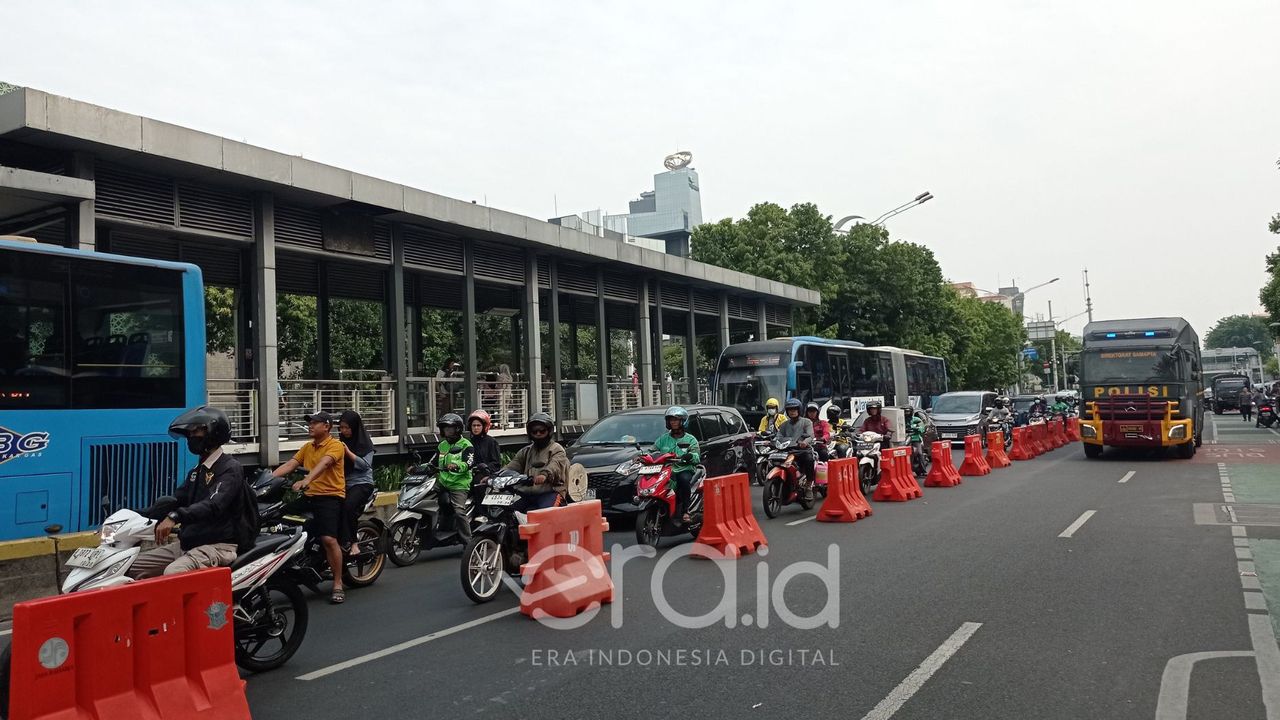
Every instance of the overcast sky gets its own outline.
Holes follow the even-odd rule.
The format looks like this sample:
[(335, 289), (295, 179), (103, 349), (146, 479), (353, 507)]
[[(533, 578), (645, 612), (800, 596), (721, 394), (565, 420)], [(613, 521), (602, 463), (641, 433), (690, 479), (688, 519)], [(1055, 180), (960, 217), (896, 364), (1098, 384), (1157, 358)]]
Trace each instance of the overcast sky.
[[(81, 3), (6, 1), (0, 79), (136, 113), (539, 218), (598, 208), (622, 213), (672, 150), (690, 150), (701, 179), (705, 220), (742, 216), (754, 202), (815, 202), (828, 214), (874, 216), (928, 189), (937, 199), (890, 221), (893, 236), (930, 246), (949, 278), (992, 289), (1014, 278), (1024, 288), (1060, 275), (1060, 282), (1027, 295), (1027, 311), (1067, 316), (1083, 311), (1081, 268), (1090, 268), (1096, 318), (1183, 314), (1204, 334), (1221, 315), (1259, 311), (1256, 293), (1265, 280), (1264, 257), (1280, 239), (1266, 232), (1267, 219), (1280, 208), (1280, 44), (1280, 2), (1261, 0), (902, 1), (873, 3), (687, 2), (599, 3), (540, 2), (329, 3), (325, 2)], [(1064, 326), (1078, 333), (1083, 317)]]

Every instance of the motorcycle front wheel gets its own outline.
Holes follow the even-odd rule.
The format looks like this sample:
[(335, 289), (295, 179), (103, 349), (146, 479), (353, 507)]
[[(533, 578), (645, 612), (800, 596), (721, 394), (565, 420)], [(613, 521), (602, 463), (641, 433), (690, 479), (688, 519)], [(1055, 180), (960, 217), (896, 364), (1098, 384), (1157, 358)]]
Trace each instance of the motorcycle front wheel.
[(863, 465), (860, 471), (860, 486), (864, 497), (870, 498), (878, 484), (877, 480), (870, 465)]
[(239, 667), (252, 672), (262, 672), (280, 667), (294, 655), (302, 643), (308, 624), (308, 610), (303, 592), (294, 584), (283, 581), (269, 581), (266, 585), (252, 592), (242, 600), (241, 604), (253, 620), (252, 624), (235, 623), (235, 662)]
[(502, 585), (501, 578), (506, 569), (501, 546), (494, 538), (487, 536), (474, 536), (467, 544), (463, 552), (460, 567), (461, 581), (465, 593), (474, 603), (481, 604), (493, 599)]
[(661, 537), (666, 515), (666, 508), (660, 503), (653, 503), (647, 507), (637, 516), (635, 528), (637, 544), (645, 545), (656, 548)]
[(355, 544), (365, 550), (347, 559), (343, 572), (344, 584), (356, 587), (367, 587), (377, 580), (385, 566), (386, 555), (382, 547), (384, 539), (381, 526), (369, 519), (359, 523), (355, 535)]
[(417, 534), (417, 523), (410, 520), (402, 520), (392, 526), (388, 534), (387, 553), (393, 563), (399, 567), (406, 567), (415, 563), (419, 556), (421, 547)]
[(782, 504), (783, 483), (781, 479), (776, 478), (766, 481), (763, 493), (763, 506), (765, 514), (771, 519), (777, 517), (781, 510)]

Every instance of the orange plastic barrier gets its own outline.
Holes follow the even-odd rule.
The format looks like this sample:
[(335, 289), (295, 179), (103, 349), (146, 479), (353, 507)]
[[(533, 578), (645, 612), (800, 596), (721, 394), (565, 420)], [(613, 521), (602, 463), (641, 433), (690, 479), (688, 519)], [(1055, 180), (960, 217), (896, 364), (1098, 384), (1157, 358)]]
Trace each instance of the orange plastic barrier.
[(830, 461), (828, 465), (828, 488), (827, 495), (817, 515), (818, 522), (852, 522), (871, 515), (872, 509), (860, 489), (858, 458), (843, 458)]
[[(703, 524), (696, 542), (713, 547), (721, 553), (736, 557), (753, 552), (768, 543), (753, 512), (750, 481), (746, 472), (705, 479), (703, 487), (704, 511)], [(828, 471), (829, 483), (831, 473), (829, 465)]]
[(601, 513), (601, 502), (597, 500), (532, 511), (528, 516), (528, 522), (519, 528), (520, 537), (528, 541), (528, 561), (520, 569), (525, 583), (520, 599), (520, 609), (523, 614), (536, 618), (545, 615), (561, 618), (572, 617), (593, 607), (612, 602), (614, 587), (606, 565), (610, 554), (603, 551), (603, 532), (609, 528)]
[(251, 718), (244, 688), (235, 666), (230, 569), (216, 568), (127, 584), (113, 588), (58, 596), (15, 604), (13, 618), (10, 720), (73, 720), (93, 718), (236, 720)]
[(983, 457), (981, 439), (979, 435), (970, 435), (965, 437), (965, 456), (959, 471), (960, 476), (982, 476), (990, 473), (991, 469)]
[(1067, 442), (1078, 442), (1082, 440), (1079, 433), (1079, 417), (1067, 417), (1066, 434)]
[(1056, 419), (1053, 429), (1055, 437), (1055, 443), (1058, 448), (1064, 447), (1068, 442), (1066, 431), (1066, 423), (1065, 418)]
[(1049, 450), (1046, 443), (1047, 433), (1047, 423), (1032, 424), (1028, 426), (1031, 432), (1031, 448), (1033, 455), (1038, 457)]
[(1015, 461), (1021, 461), (1030, 460), (1035, 457), (1030, 448), (1029, 428), (1025, 427), (1015, 427), (1013, 430), (1014, 442), (1008, 454), (1009, 459)]
[(995, 431), (987, 434), (987, 441), (988, 449), (986, 459), (988, 465), (993, 469), (1007, 467), (1012, 464), (1004, 449), (1004, 435), (1003, 431)]
[(925, 487), (950, 487), (961, 484), (961, 477), (952, 460), (951, 445), (950, 441), (943, 440), (932, 443), (931, 451), (932, 463), (924, 483)]
[(922, 497), (923, 493), (915, 479), (910, 462), (911, 449), (907, 447), (895, 447), (881, 451), (881, 478), (871, 498), (876, 501), (889, 501), (900, 502)]

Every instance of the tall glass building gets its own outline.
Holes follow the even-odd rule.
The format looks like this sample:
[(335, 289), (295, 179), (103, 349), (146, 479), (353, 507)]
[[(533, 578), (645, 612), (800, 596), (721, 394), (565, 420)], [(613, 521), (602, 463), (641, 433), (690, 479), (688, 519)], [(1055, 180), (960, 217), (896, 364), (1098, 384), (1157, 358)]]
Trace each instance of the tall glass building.
[(654, 190), (642, 192), (639, 199), (629, 202), (629, 213), (604, 216), (603, 223), (607, 229), (633, 236), (664, 241), (667, 253), (684, 256), (689, 254), (689, 238), (694, 227), (702, 223), (699, 180), (697, 171), (688, 167), (654, 174)]

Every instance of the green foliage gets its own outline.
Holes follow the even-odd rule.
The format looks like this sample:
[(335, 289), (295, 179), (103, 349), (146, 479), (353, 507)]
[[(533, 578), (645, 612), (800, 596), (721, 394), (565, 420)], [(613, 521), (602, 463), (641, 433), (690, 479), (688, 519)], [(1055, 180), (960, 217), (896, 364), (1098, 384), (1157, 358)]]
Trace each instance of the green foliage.
[(331, 298), (329, 306), (329, 324), (330, 366), (335, 374), (339, 370), (384, 370), (385, 328), (383, 304), (376, 301), (336, 298)]
[(234, 353), (236, 341), (236, 298), (237, 292), (234, 288), (208, 286), (204, 287), (204, 298), (206, 333), (206, 347), (208, 352), (215, 353), (230, 354)]
[(419, 321), (422, 348), (421, 355), (421, 372), (428, 376), (432, 376), (441, 369), (446, 361), (451, 359), (460, 361), (463, 353), (462, 313), (458, 311), (424, 307), (420, 310)]
[(1249, 315), (1240, 314), (1224, 317), (1212, 326), (1204, 338), (1205, 348), (1250, 347), (1259, 350), (1264, 361), (1274, 356), (1270, 329), (1266, 319)]
[(297, 378), (317, 378), (318, 372), (317, 298), (313, 296), (278, 293), (277, 298), (277, 324), (278, 358), (282, 368), (281, 377), (286, 379)]
[(1267, 377), (1273, 378), (1280, 377), (1280, 360), (1275, 357), (1272, 357), (1265, 361), (1263, 366), (1265, 375)]
[(406, 470), (403, 464), (389, 464), (374, 467), (374, 482), (377, 490), (384, 492), (398, 491), (402, 485)]

